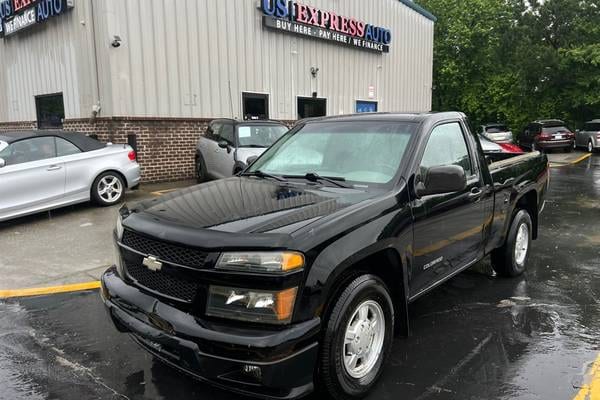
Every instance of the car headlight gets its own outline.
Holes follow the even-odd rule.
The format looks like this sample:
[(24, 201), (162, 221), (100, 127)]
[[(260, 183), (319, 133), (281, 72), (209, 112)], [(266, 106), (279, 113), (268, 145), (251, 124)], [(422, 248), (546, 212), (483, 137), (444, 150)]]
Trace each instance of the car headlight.
[(124, 230), (122, 223), (122, 218), (121, 214), (118, 214), (116, 223), (115, 227), (115, 231), (117, 239), (118, 239), (120, 242), (123, 236)]
[(271, 273), (284, 273), (294, 271), (304, 267), (304, 257), (301, 253), (295, 252), (226, 252), (221, 255), (218, 260), (216, 265), (216, 269), (246, 272)]
[(274, 324), (285, 324), (290, 322), (292, 315), (297, 292), (297, 288), (292, 288), (280, 291), (272, 291), (254, 290), (210, 285), (206, 313), (209, 316), (252, 322)]

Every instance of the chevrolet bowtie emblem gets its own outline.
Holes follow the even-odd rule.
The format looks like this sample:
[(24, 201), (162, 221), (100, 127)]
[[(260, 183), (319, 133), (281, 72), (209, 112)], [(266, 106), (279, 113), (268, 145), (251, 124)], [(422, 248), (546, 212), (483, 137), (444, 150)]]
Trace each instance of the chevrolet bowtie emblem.
[(160, 271), (162, 268), (163, 264), (154, 257), (153, 256), (149, 256), (145, 258), (144, 257), (142, 264), (152, 271)]

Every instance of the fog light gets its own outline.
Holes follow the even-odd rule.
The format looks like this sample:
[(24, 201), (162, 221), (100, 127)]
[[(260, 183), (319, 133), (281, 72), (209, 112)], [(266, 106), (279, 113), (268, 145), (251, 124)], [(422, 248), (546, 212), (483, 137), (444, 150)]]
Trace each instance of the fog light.
[(247, 376), (252, 378), (260, 382), (262, 379), (262, 371), (260, 367), (251, 365), (244, 365), (242, 368), (242, 373)]

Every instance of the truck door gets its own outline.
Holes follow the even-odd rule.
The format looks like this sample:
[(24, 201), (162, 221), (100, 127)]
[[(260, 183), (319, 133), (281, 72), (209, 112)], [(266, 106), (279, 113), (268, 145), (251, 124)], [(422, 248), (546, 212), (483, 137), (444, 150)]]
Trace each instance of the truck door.
[(482, 197), (485, 192), (475, 155), (467, 144), (468, 136), (459, 121), (438, 124), (431, 131), (415, 176), (415, 181), (419, 182), (430, 166), (458, 165), (464, 168), (467, 179), (467, 187), (463, 191), (436, 195), (424, 196), (418, 199), (413, 199), (411, 204), (413, 215), (413, 266), (411, 296), (414, 296), (434, 285), (440, 280), (478, 259), (482, 250), (485, 212)]

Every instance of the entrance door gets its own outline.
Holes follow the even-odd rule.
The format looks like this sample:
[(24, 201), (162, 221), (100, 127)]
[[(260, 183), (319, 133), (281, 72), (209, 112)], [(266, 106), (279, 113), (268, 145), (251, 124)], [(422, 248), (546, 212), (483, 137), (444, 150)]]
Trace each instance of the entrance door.
[(299, 119), (326, 116), (326, 99), (322, 98), (302, 97), (298, 97), (298, 115)]

